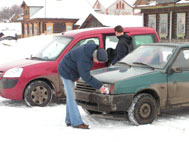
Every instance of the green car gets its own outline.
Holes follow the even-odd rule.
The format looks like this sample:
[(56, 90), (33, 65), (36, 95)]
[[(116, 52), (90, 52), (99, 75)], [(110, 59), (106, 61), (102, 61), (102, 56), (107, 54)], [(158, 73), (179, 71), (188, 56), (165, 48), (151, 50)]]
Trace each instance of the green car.
[(93, 88), (80, 79), (75, 88), (76, 92), (76, 99), (79, 105), (90, 114), (102, 114), (115, 115), (119, 114), (125, 116), (124, 114), (128, 114), (129, 120), (136, 125), (152, 123), (156, 117), (162, 110), (166, 110), (180, 107), (189, 106), (189, 44), (165, 43), (159, 43), (153, 44), (143, 45), (136, 49), (131, 53), (124, 58), (114, 66), (113, 66), (92, 71), (91, 73), (107, 87), (107, 94), (101, 94), (100, 91)]

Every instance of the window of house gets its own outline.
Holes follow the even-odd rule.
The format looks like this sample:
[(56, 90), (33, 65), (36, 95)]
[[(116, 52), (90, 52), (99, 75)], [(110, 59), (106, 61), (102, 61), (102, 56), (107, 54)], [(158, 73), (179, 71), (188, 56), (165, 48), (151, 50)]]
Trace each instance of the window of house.
[(160, 38), (167, 38), (168, 32), (168, 14), (160, 14), (160, 21), (159, 34)]
[(124, 9), (124, 3), (122, 3), (122, 9)]
[(51, 25), (47, 25), (47, 32), (48, 34), (52, 34), (53, 32), (53, 26)]
[(35, 25), (34, 28), (34, 34), (37, 35), (37, 31), (38, 31), (37, 25)]
[(26, 26), (25, 28), (25, 35), (27, 38), (28, 35), (28, 31)]
[(184, 38), (185, 34), (185, 28), (186, 24), (185, 26), (186, 17), (186, 13), (177, 13), (177, 38)]
[(29, 28), (30, 32), (29, 30), (30, 34), (31, 37), (33, 35), (32, 30), (32, 26), (30, 26)]
[(102, 8), (100, 7), (100, 3), (97, 4), (97, 9), (98, 9)]
[(82, 45), (89, 43), (94, 43), (98, 45), (99, 47), (100, 45), (100, 43), (99, 38), (95, 38), (97, 37), (93, 38), (89, 38), (81, 40), (75, 44), (73, 48), (71, 49), (76, 48)]
[(66, 27), (66, 31), (71, 31), (72, 29), (72, 25), (67, 25)]
[(25, 15), (28, 15), (28, 12), (26, 8), (25, 11)]
[(152, 15), (148, 15), (148, 27), (152, 27), (155, 31), (156, 29), (156, 15), (154, 14)]

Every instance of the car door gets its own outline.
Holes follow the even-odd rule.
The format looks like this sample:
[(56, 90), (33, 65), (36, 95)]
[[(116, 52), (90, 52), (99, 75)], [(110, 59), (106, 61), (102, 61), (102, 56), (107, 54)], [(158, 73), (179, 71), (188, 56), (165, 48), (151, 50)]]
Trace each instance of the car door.
[(189, 55), (189, 50), (188, 50), (185, 49), (180, 51), (171, 67), (172, 71), (173, 69), (172, 73), (169, 73), (168, 76), (168, 103), (171, 105), (173, 105), (187, 103), (189, 102), (189, 61), (188, 63)]
[[(89, 43), (93, 43), (98, 45), (100, 49), (101, 48), (105, 48), (104, 47), (101, 41), (101, 36), (94, 36), (92, 37), (86, 37), (81, 39), (77, 41), (75, 45), (73, 46), (71, 50), (85, 44)], [(106, 63), (96, 63), (95, 61), (93, 68), (92, 66), (92, 70), (104, 67), (106, 67)]]
[[(75, 39), (75, 40), (71, 46), (67, 49), (68, 51), (68, 52), (72, 50), (73, 49), (85, 44), (89, 43), (93, 43), (97, 44), (100, 48), (104, 48), (104, 46), (102, 41), (102, 37), (99, 33), (99, 35), (93, 35), (85, 36)], [(105, 67), (106, 65), (106, 63), (97, 63), (95, 62), (92, 68), (92, 70)], [(63, 88), (64, 88), (60, 77), (59, 79), (60, 89), (63, 89), (61, 90), (60, 91), (60, 92), (64, 92)]]

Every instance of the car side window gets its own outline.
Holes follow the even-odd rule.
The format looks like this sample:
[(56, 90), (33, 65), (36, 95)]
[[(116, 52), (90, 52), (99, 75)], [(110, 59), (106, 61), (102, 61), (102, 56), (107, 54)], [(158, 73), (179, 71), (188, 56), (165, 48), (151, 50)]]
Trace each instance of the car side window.
[(106, 49), (110, 48), (115, 49), (118, 42), (118, 38), (114, 35), (107, 35), (109, 36), (105, 36), (105, 43), (104, 41), (105, 45), (105, 49)]
[(76, 48), (82, 45), (89, 43), (94, 43), (98, 45), (99, 47), (100, 45), (99, 38), (88, 38), (86, 39), (80, 40), (80, 41), (76, 43), (72, 49)]
[(156, 43), (157, 41), (156, 37), (154, 37), (156, 36), (152, 34), (150, 35), (136, 35), (132, 36), (132, 38), (134, 49), (135, 49), (141, 45), (143, 44)]
[(175, 61), (172, 66), (174, 68), (176, 68), (189, 69), (189, 50), (181, 50), (177, 56), (177, 57)]

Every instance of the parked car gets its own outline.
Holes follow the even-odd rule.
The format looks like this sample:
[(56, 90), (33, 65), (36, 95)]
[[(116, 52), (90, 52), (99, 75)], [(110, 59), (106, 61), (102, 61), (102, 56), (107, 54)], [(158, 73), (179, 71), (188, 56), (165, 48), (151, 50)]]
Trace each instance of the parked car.
[(129, 114), (125, 116), (127, 116), (132, 123), (137, 125), (142, 124), (147, 124), (152, 123), (158, 114), (160, 114), (161, 110), (167, 110), (180, 107), (189, 106), (189, 44), (163, 43), (158, 43), (154, 44), (142, 45), (124, 58), (114, 66), (100, 69), (92, 71), (93, 76), (98, 79), (105, 84), (108, 89), (108, 94), (102, 94), (97, 90), (86, 84), (80, 79), (76, 86), (76, 99), (79, 105), (81, 105), (88, 113), (93, 114), (97, 113), (99, 114), (118, 115)]
[[(36, 54), (33, 55), (29, 58), (14, 62), (12, 62), (9, 64), (0, 65), (0, 96), (10, 99), (17, 100), (24, 100), (28, 106), (45, 106), (49, 104), (53, 100), (60, 98), (65, 98), (64, 89), (63, 85), (59, 76), (57, 73), (57, 67), (59, 63), (67, 52), (68, 52), (72, 49), (89, 42), (93, 42), (97, 44), (101, 48), (107, 49), (110, 47), (115, 48), (117, 41), (113, 28), (92, 28), (86, 29), (75, 30), (56, 35), (50, 40), (46, 40), (49, 44), (46, 46)], [(132, 42), (130, 46), (135, 49), (140, 45), (145, 43), (149, 43), (160, 42), (157, 33), (151, 28), (143, 27), (138, 28), (124, 28), (124, 30), (128, 35), (132, 37)], [(107, 65), (104, 63), (95, 63), (93, 69), (103, 68)]]

